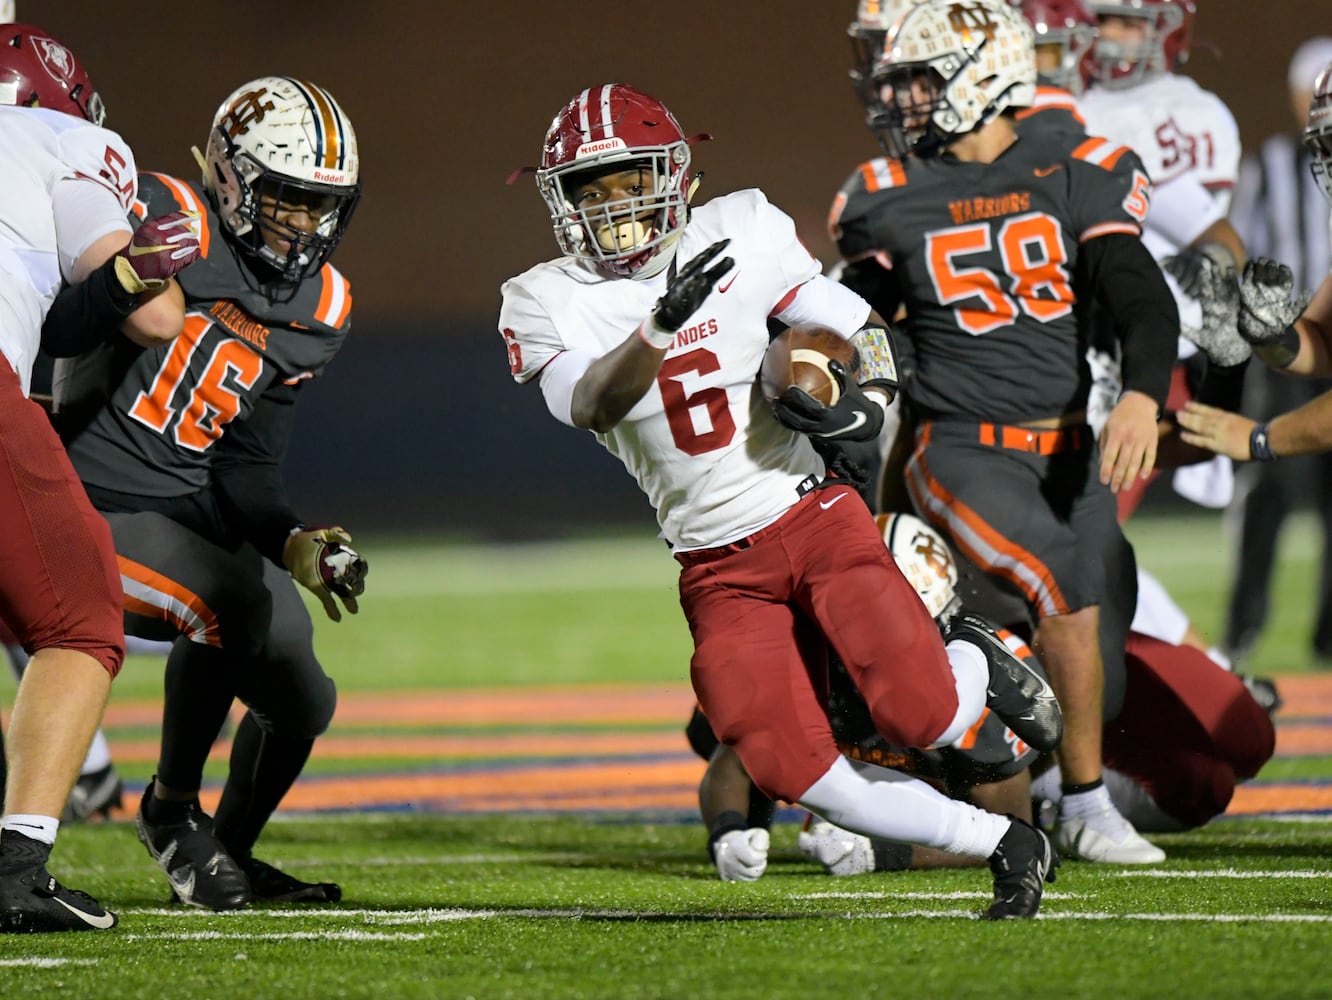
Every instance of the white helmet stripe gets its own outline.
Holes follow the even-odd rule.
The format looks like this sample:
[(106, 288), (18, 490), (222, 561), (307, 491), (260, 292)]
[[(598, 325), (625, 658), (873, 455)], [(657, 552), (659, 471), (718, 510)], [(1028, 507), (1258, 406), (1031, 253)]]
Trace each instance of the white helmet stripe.
[(602, 126), (604, 133), (604, 138), (614, 137), (614, 123), (611, 114), (611, 106), (610, 102), (612, 85), (604, 85), (601, 92), (600, 99)]
[(583, 137), (583, 141), (590, 141), (590, 125), (588, 112), (588, 108), (590, 97), (590, 89), (585, 89), (577, 97), (579, 120), (579, 130)]

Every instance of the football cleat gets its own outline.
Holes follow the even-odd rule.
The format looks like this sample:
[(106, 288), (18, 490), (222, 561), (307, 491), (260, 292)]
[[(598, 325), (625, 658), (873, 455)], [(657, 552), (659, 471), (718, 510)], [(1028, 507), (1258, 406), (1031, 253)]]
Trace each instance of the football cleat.
[(1236, 677), (1241, 680), (1250, 695), (1271, 718), (1282, 707), (1283, 701), (1279, 694), (1275, 681), (1271, 678), (1240, 673), (1235, 673)]
[[(106, 910), (87, 893), (65, 888), (44, 867), (49, 847), (12, 830), (4, 832), (7, 865), (16, 861), (19, 866), (0, 874), (0, 933), (40, 933), (110, 929), (116, 925), (118, 916)], [(29, 854), (32, 864), (23, 864)]]
[(113, 765), (108, 764), (104, 769), (88, 774), (80, 775), (71, 791), (61, 818), (62, 822), (81, 822), (100, 815), (104, 819), (108, 819), (112, 810), (121, 808), (123, 801), (123, 783)]
[(1059, 745), (1063, 730), (1062, 712), (1054, 692), (1039, 669), (1015, 655), (989, 624), (974, 616), (961, 614), (950, 623), (948, 641), (965, 641), (977, 647), (985, 655), (989, 670), (986, 705), (1021, 739), (1039, 751), (1051, 751)]
[(136, 827), (139, 839), (165, 873), (172, 887), (174, 899), (184, 904), (218, 911), (240, 909), (252, 900), (253, 894), (245, 874), (227, 852), (213, 832), (212, 819), (201, 810), (197, 800), (186, 804), (184, 819), (178, 822), (154, 824), (147, 821), (145, 806), (153, 792), (151, 781), (136, 817)]
[(255, 901), (278, 902), (339, 902), (342, 897), (341, 887), (333, 883), (309, 883), (301, 881), (275, 867), (252, 857), (237, 862), (247, 878)]
[(994, 901), (981, 916), (985, 919), (996, 920), (1034, 917), (1039, 910), (1045, 883), (1055, 881), (1060, 859), (1050, 840), (1043, 832), (1011, 815), (1011, 825), (988, 860), (994, 879)]
[(1090, 816), (1071, 818), (1058, 817), (1054, 827), (1054, 840), (1059, 850), (1066, 856), (1092, 862), (1119, 864), (1152, 864), (1166, 860), (1165, 852), (1142, 837), (1126, 819), (1112, 806)]
[(875, 855), (870, 838), (843, 829), (811, 815), (804, 828), (798, 835), (798, 849), (809, 859), (823, 866), (827, 873), (834, 876), (850, 876), (875, 871)]

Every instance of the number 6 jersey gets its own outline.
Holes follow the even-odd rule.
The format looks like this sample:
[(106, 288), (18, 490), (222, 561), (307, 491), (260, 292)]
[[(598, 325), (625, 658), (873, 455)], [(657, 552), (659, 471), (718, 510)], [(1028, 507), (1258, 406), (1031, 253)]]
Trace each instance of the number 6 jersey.
[[(807, 439), (780, 425), (756, 388), (756, 377), (769, 341), (768, 318), (783, 315), (802, 285), (820, 275), (821, 266), (798, 241), (793, 222), (755, 189), (713, 199), (693, 211), (675, 253), (680, 267), (719, 239), (731, 238), (725, 253), (736, 263), (676, 335), (653, 385), (616, 427), (597, 437), (626, 466), (655, 508), (664, 538), (675, 547), (687, 549), (728, 543), (772, 522), (796, 502), (798, 484), (825, 469)], [(647, 279), (606, 278), (576, 260), (564, 258), (538, 265), (504, 284), (500, 323), (514, 379), (521, 383), (550, 376), (556, 365), (584, 363), (607, 354), (635, 331), (665, 292), (674, 267)], [(848, 294), (843, 305), (828, 308), (818, 321), (848, 336), (864, 322), (869, 306)], [(568, 413), (554, 414), (569, 423)]]

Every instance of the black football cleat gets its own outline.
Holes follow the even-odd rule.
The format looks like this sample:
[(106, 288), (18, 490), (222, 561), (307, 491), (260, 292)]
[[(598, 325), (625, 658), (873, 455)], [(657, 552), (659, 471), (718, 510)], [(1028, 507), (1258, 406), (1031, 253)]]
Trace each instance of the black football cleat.
[(44, 865), (50, 849), (44, 845), (10, 829), (3, 834), (5, 845), (5, 870), (0, 876), (0, 933), (43, 933), (110, 929), (118, 923), (117, 916), (106, 910), (87, 893), (66, 888), (50, 875)]
[(238, 864), (248, 879), (255, 902), (339, 902), (342, 897), (341, 887), (333, 883), (310, 883), (301, 881), (275, 867), (255, 858), (239, 859)]
[(947, 641), (960, 640), (974, 644), (985, 655), (989, 670), (987, 705), (1018, 737), (1037, 750), (1050, 752), (1060, 744), (1063, 730), (1062, 712), (1054, 692), (1040, 670), (1014, 654), (989, 624), (975, 616), (958, 615), (950, 624)]
[(151, 781), (136, 817), (136, 827), (139, 839), (165, 873), (172, 887), (174, 900), (188, 905), (219, 911), (241, 909), (251, 901), (253, 894), (246, 875), (226, 851), (213, 832), (212, 819), (202, 811), (197, 801), (185, 804), (184, 819), (178, 822), (153, 824), (147, 820), (145, 806), (152, 794)]
[(1010, 815), (1011, 825), (988, 860), (994, 879), (994, 901), (982, 915), (987, 921), (1034, 917), (1039, 910), (1045, 882), (1055, 882), (1060, 859), (1046, 833)]

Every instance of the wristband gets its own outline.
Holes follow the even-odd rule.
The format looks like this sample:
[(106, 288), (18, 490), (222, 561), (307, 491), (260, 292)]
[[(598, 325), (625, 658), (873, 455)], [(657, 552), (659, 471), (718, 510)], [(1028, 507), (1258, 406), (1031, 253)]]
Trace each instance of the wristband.
[(1250, 434), (1249, 443), (1251, 455), (1251, 460), (1260, 461), (1272, 461), (1278, 457), (1272, 449), (1270, 443), (1270, 432), (1268, 423), (1262, 423), (1254, 426)]
[(654, 315), (650, 315), (637, 329), (638, 336), (649, 346), (655, 349), (662, 350), (668, 349), (673, 343), (675, 338), (675, 331), (665, 329), (658, 324)]

